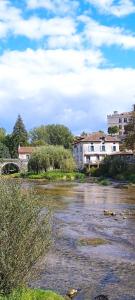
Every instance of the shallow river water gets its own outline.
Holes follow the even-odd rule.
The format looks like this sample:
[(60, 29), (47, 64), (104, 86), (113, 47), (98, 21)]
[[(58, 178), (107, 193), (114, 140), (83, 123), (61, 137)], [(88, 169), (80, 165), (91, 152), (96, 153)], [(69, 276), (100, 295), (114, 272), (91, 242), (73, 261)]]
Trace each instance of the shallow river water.
[[(92, 300), (96, 295), (103, 294), (108, 295), (110, 300), (135, 300), (135, 189), (119, 189), (112, 186), (106, 187), (90, 183), (66, 183), (64, 184), (56, 183), (52, 184), (38, 186), (39, 190), (50, 198), (54, 207), (54, 244), (46, 259), (40, 265), (40, 275), (37, 281), (31, 283), (36, 287), (48, 289), (52, 289), (64, 295), (69, 287), (82, 289), (75, 299), (80, 300)], [(115, 212), (117, 216), (104, 216), (104, 210), (111, 210)], [(102, 243), (97, 244), (85, 242), (96, 238)]]

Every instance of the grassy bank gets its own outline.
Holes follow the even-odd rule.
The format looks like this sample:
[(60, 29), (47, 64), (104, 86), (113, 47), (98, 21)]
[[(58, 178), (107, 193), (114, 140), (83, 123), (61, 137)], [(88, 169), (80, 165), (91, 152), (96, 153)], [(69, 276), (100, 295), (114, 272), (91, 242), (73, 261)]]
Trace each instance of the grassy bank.
[(45, 179), (51, 181), (73, 181), (75, 180), (84, 181), (85, 177), (86, 176), (82, 173), (76, 172), (64, 172), (57, 170), (54, 170), (50, 171), (44, 172), (37, 174), (35, 174), (30, 172), (22, 173), (18, 173), (10, 175), (8, 175), (8, 177), (13, 178), (19, 178), (34, 179)]
[(45, 290), (31, 289), (26, 289), (28, 290), (16, 291), (12, 292), (10, 295), (6, 296), (0, 296), (0, 300), (44, 300), (64, 300), (64, 298), (56, 293), (49, 290), (43, 291)]

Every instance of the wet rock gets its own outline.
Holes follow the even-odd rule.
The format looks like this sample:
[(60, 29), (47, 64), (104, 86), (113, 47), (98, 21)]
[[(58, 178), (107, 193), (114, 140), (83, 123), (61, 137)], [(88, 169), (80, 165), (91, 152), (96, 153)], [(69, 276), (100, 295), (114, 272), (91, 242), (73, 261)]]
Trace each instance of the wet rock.
[(104, 210), (104, 215), (109, 216), (116, 216), (116, 213), (112, 211), (108, 210)]
[(94, 298), (96, 300), (109, 300), (108, 296), (104, 295), (99, 295)]
[(68, 290), (66, 296), (67, 297), (69, 297), (65, 299), (73, 299), (77, 294), (79, 290), (80, 289), (71, 288), (69, 289)]

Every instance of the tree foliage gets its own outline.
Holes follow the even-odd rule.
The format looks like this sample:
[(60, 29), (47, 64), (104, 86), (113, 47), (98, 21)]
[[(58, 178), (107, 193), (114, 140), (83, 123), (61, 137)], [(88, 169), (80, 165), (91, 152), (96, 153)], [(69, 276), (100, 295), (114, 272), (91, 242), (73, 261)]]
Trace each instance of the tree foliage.
[(6, 135), (6, 130), (4, 128), (0, 128), (0, 142), (3, 143), (4, 143)]
[(32, 130), (31, 129), (30, 135), (31, 143), (35, 145), (43, 145), (47, 144), (52, 145), (63, 145), (65, 149), (66, 148), (71, 148), (71, 145), (73, 141), (73, 137), (72, 134), (68, 128), (63, 125), (55, 124), (57, 125), (54, 124), (50, 125), (43, 126), (45, 125), (43, 125)]
[(0, 158), (10, 158), (10, 155), (9, 150), (6, 146), (5, 144), (4, 146), (4, 144), (0, 142)]
[(50, 168), (63, 170), (64, 171), (70, 171), (74, 170), (75, 166), (75, 162), (74, 161), (71, 153), (70, 150), (66, 149), (62, 146), (55, 146), (49, 145), (51, 146), (45, 146), (39, 147), (33, 152), (28, 165), (29, 170), (35, 173), (37, 173), (45, 171)]
[(41, 213), (41, 207), (40, 210), (37, 204), (38, 200), (37, 196), (33, 194), (33, 191), (29, 192), (23, 191), (20, 186), (4, 180), (0, 180), (0, 185), (0, 255), (0, 293), (9, 293), (13, 289), (17, 288), (23, 285), (27, 280), (29, 276), (34, 269), (35, 264), (40, 257), (46, 253), (50, 244), (51, 225), (50, 218), (50, 214), (47, 210)]
[(113, 134), (115, 134), (119, 132), (119, 130), (118, 126), (113, 126), (108, 128), (108, 133), (112, 135)]
[(132, 114), (130, 122), (125, 126), (125, 132), (126, 136), (125, 141), (126, 147), (129, 149), (135, 150), (135, 111), (133, 111)]
[(9, 149), (13, 158), (18, 157), (18, 151), (19, 143), (22, 146), (26, 146), (28, 143), (28, 134), (22, 119), (20, 115), (18, 115), (18, 117), (15, 123), (12, 134), (8, 136), (7, 140), (6, 138), (6, 143), (9, 144)]

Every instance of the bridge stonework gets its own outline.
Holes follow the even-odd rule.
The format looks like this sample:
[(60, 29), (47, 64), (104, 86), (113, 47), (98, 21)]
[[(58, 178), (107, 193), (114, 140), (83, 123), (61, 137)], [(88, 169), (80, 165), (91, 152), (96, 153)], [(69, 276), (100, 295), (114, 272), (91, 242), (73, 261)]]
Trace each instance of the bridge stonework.
[(28, 160), (12, 159), (1, 159), (0, 164), (0, 174), (2, 174), (2, 171), (4, 167), (5, 166), (9, 164), (13, 164), (13, 165), (17, 166), (20, 172), (24, 172), (28, 170)]

